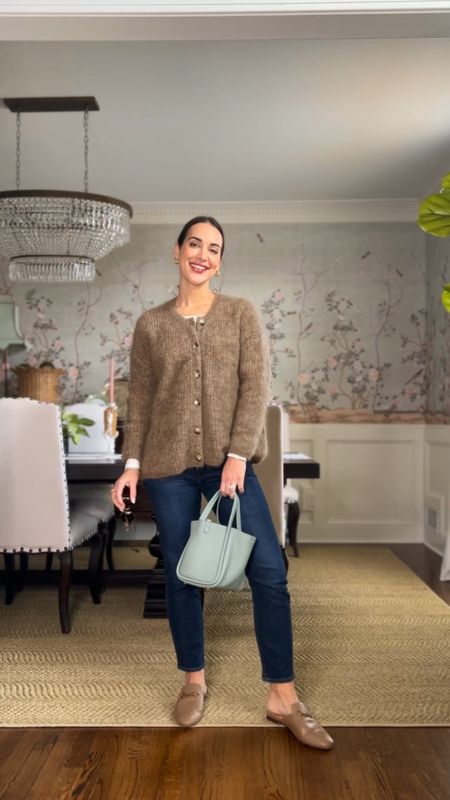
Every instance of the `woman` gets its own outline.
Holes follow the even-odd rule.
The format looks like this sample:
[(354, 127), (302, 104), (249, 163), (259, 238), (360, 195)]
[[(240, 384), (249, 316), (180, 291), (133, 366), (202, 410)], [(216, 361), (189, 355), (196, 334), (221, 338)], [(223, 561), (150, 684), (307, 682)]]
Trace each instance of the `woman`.
[(176, 575), (176, 565), (189, 536), (191, 520), (199, 518), (202, 493), (208, 500), (219, 488), (225, 499), (220, 506), (221, 521), (228, 519), (234, 493), (239, 491), (243, 530), (257, 537), (246, 571), (253, 597), (255, 629), (262, 665), (262, 680), (268, 682), (267, 717), (288, 727), (302, 743), (328, 750), (334, 742), (299, 701), (294, 686), (290, 600), (287, 588), (286, 571), (268, 507), (251, 464), (265, 456), (265, 414), (269, 396), (269, 367), (267, 350), (257, 312), (247, 300), (218, 295), (210, 287), (210, 280), (219, 274), (224, 248), (224, 234), (218, 222), (210, 217), (195, 217), (184, 226), (174, 248), (174, 258), (179, 268), (179, 290), (176, 298), (144, 313), (136, 323), (131, 354), (129, 403), (124, 448), (125, 470), (112, 489), (113, 503), (123, 511), (123, 489), (128, 486), (131, 500), (135, 502), (137, 482), (141, 478), (155, 511), (166, 575), (167, 609), (179, 669), (185, 673), (185, 684), (175, 705), (175, 720), (182, 726), (193, 726), (201, 719), (207, 690), (205, 675), (202, 606), (200, 589), (181, 582)]

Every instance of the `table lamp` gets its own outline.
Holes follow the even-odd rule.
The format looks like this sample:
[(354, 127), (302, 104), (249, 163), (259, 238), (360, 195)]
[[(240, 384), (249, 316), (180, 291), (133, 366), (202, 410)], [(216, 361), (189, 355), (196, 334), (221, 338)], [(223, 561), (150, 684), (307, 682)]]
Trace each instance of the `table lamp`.
[(18, 317), (17, 308), (9, 295), (0, 295), (0, 352), (2, 356), (4, 383), (3, 397), (8, 397), (8, 353), (14, 353), (26, 348), (18, 326)]

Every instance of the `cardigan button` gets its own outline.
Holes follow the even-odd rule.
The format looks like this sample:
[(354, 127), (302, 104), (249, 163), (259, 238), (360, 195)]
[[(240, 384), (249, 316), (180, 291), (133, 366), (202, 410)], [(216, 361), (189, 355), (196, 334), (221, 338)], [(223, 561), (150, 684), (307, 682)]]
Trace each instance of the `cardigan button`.
[(199, 345), (196, 341), (193, 345), (193, 349), (195, 350), (198, 349)]
[(199, 427), (195, 427), (194, 429), (194, 433), (196, 434), (200, 434), (201, 432), (201, 428)]
[(201, 374), (200, 371), (196, 370), (194, 374), (195, 374), (195, 378), (200, 378)]
[(194, 401), (194, 405), (197, 406), (201, 405), (200, 404), (200, 400), (199, 399), (195, 399)]
[(203, 326), (205, 324), (205, 320), (204, 319), (200, 319), (199, 322), (199, 324)]
[(200, 454), (196, 454), (196, 457), (195, 457), (198, 462), (201, 462), (202, 460), (202, 455)]

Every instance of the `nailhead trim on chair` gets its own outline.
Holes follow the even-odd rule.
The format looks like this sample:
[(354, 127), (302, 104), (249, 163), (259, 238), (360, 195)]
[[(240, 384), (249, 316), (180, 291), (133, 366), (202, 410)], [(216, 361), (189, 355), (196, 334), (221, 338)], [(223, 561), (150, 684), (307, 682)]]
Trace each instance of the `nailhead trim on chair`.
[(43, 548), (29, 548), (21, 547), (20, 549), (16, 548), (0, 548), (0, 554), (10, 553), (15, 554), (23, 552), (30, 554), (35, 554), (43, 552), (52, 553), (66, 552), (74, 550), (77, 547), (84, 542), (89, 541), (92, 536), (97, 532), (97, 528), (94, 528), (91, 532), (77, 542), (77, 544), (73, 546), (67, 546), (63, 548), (52, 549), (51, 547)]

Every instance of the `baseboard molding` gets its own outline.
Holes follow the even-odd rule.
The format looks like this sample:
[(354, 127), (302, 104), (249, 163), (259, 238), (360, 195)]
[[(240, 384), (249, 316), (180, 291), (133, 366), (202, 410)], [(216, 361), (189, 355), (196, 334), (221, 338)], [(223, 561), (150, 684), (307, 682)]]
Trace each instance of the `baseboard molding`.
[[(303, 536), (299, 533), (300, 538), (297, 539), (299, 547), (303, 545), (348, 545), (371, 546), (381, 546), (395, 544), (424, 544), (423, 540), (400, 538), (395, 536), (381, 540), (359, 538), (310, 538), (307, 536)], [(430, 547), (429, 549), (433, 549), (436, 554), (442, 556), (442, 554)]]
[(444, 553), (444, 548), (440, 550), (426, 541), (422, 542), (426, 547), (437, 555), (441, 557), (443, 557)]

